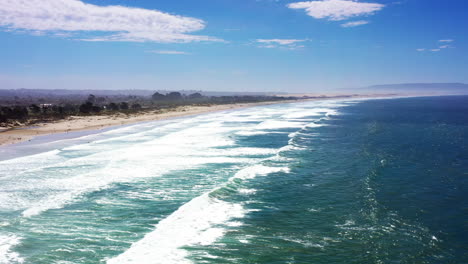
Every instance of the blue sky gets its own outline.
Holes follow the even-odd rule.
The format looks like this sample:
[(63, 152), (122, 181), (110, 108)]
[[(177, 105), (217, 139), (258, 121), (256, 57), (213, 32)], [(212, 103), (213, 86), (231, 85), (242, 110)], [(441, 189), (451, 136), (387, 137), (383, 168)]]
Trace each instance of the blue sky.
[(466, 13), (468, 3), (464, 0), (318, 0), (314, 1), (286, 0), (86, 0), (0, 0), (0, 88), (103, 89), (137, 89), (253, 91), (322, 92), (340, 88), (359, 87), (376, 84), (418, 82), (468, 82), (468, 17)]

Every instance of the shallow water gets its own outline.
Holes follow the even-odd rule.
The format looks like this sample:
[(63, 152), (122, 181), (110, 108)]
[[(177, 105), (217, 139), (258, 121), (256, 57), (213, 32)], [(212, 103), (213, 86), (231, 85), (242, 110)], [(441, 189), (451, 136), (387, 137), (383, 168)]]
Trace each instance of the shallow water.
[(355, 101), (343, 100), (274, 105), (201, 115), (195, 117), (144, 123), (61, 141), (54, 150), (41, 144), (24, 147), (21, 151), (32, 148), (37, 154), (0, 161), (0, 263), (320, 263), (468, 263), (467, 193), (468, 149), (468, 97), (458, 96)]

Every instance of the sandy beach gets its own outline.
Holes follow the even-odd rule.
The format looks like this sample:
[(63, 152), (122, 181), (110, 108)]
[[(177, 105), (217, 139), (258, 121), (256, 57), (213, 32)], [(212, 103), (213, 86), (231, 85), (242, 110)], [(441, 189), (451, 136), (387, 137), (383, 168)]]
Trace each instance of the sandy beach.
[(253, 103), (201, 106), (182, 106), (177, 108), (166, 110), (155, 110), (136, 113), (127, 115), (122, 113), (111, 115), (81, 116), (71, 116), (66, 119), (48, 122), (38, 123), (29, 127), (24, 127), (8, 128), (0, 127), (0, 146), (13, 144), (28, 141), (37, 136), (49, 135), (52, 134), (91, 130), (98, 130), (108, 128), (114, 126), (132, 124), (140, 122), (161, 120), (171, 118), (187, 116), (206, 113), (254, 106), (291, 102), (296, 101), (280, 101)]
[(112, 115), (76, 116), (71, 116), (61, 120), (39, 123), (29, 126), (10, 128), (0, 127), (0, 146), (13, 144), (28, 141), (35, 137), (59, 133), (105, 129), (114, 126), (133, 124), (141, 122), (161, 120), (171, 118), (181, 117), (205, 113), (250, 107), (255, 106), (306, 101), (312, 101), (351, 98), (367, 98), (394, 97), (395, 93), (385, 95), (355, 95), (351, 96), (347, 95), (328, 97), (302, 99), (279, 101), (270, 101), (254, 103), (245, 103), (218, 105), (200, 106), (183, 106), (172, 109), (162, 110), (150, 110), (129, 114), (119, 113)]

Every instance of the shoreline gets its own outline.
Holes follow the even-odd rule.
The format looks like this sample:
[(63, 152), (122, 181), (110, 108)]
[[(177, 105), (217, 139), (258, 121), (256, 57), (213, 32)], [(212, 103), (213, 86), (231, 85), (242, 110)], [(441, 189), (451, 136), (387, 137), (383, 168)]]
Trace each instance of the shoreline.
[(201, 114), (257, 106), (275, 104), (300, 102), (305, 100), (287, 100), (283, 101), (273, 101), (253, 103), (246, 103), (219, 105), (201, 106), (182, 106), (162, 112), (157, 110), (153, 110), (137, 113), (129, 114), (119, 113), (111, 115), (71, 116), (61, 120), (37, 123), (31, 126), (25, 126), (14, 128), (0, 128), (0, 147), (9, 146), (23, 142), (30, 141), (36, 137), (62, 133), (76, 132), (108, 129), (114, 127), (125, 125), (130, 125), (144, 122), (164, 120), (173, 118), (184, 117)]
[(30, 141), (36, 137), (63, 133), (109, 129), (110, 128), (125, 125), (130, 125), (144, 122), (164, 120), (168, 119), (222, 111), (239, 109), (249, 107), (277, 104), (291, 103), (311, 101), (317, 101), (339, 99), (351, 99), (388, 97), (392, 97), (396, 95), (362, 95), (356, 96), (344, 95), (330, 97), (275, 101), (269, 101), (253, 103), (245, 103), (218, 105), (202, 106), (183, 106), (175, 108), (165, 112), (161, 112), (157, 110), (152, 110), (128, 115), (121, 113), (110, 115), (76, 116), (71, 116), (61, 120), (37, 123), (31, 126), (27, 126), (15, 128), (0, 128), (0, 147), (9, 146), (19, 143)]

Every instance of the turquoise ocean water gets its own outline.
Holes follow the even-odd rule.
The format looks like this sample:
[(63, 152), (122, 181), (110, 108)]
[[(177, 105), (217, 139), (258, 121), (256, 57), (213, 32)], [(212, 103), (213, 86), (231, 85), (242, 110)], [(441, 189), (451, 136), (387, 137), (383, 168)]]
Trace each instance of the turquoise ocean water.
[(103, 263), (318, 263), (468, 263), (468, 96), (366, 100), (343, 100), (308, 102), (263, 106), (129, 126), (73, 138), (60, 138), (59, 142), (36, 141), (26, 145), (3, 148), (0, 164), (0, 264)]

